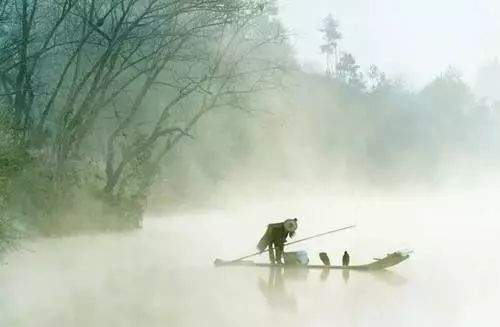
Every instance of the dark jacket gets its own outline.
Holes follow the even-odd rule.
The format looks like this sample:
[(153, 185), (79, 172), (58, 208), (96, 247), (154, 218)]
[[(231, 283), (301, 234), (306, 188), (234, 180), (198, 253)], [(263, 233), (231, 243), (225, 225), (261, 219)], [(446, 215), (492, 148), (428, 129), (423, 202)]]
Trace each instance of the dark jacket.
[(274, 224), (269, 224), (265, 233), (260, 240), (257, 246), (258, 250), (263, 251), (266, 249), (269, 244), (273, 244), (276, 246), (281, 246), (285, 243), (288, 236), (292, 236), (292, 234), (286, 230), (283, 223), (272, 223)]

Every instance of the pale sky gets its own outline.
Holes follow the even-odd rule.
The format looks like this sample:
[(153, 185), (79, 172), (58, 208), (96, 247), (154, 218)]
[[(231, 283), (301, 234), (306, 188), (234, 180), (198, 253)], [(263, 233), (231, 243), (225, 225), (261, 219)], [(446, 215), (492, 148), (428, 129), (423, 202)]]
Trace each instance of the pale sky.
[(458, 67), (468, 82), (473, 83), (479, 65), (496, 57), (500, 57), (500, 0), (279, 0), (281, 20), (292, 35), (292, 41), (297, 52), (297, 56), (302, 63), (316, 62), (323, 69), (325, 60), (318, 49), (322, 39), (319, 30), (322, 18), (331, 13), (339, 22), (343, 39), (340, 44), (341, 50), (351, 52), (365, 68), (374, 63), (390, 75), (402, 77), (418, 88), (451, 65)]

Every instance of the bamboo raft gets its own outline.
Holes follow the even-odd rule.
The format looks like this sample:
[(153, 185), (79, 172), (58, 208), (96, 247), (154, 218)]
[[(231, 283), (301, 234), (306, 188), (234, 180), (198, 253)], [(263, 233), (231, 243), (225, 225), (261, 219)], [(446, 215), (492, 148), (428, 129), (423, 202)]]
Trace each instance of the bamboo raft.
[(369, 271), (382, 270), (396, 265), (406, 260), (410, 257), (409, 252), (398, 251), (393, 253), (388, 254), (382, 259), (375, 258), (373, 262), (360, 265), (350, 265), (346, 266), (336, 265), (318, 265), (286, 264), (257, 263), (249, 260), (238, 260), (226, 261), (219, 259), (215, 259), (214, 266), (219, 267), (237, 266), (244, 267), (265, 267), (272, 268), (274, 267), (298, 269), (319, 269), (354, 270)]

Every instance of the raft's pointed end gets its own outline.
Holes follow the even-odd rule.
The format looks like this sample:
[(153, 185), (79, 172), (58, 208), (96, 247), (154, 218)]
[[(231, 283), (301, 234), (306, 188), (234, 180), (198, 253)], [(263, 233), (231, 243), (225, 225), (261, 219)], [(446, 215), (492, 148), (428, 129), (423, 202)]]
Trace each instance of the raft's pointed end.
[(409, 257), (411, 253), (412, 255), (413, 251), (412, 249), (404, 249), (399, 251), (398, 251), (401, 255), (406, 256), (408, 256)]
[(218, 258), (217, 257), (214, 261), (214, 265), (216, 266), (221, 264), (221, 263), (224, 261)]

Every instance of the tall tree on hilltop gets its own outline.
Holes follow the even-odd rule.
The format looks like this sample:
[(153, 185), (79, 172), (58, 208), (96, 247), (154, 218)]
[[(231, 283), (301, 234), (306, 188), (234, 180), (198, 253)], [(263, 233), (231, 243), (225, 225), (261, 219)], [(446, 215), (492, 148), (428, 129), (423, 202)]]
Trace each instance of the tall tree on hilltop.
[(320, 45), (320, 49), (322, 53), (326, 55), (326, 72), (328, 76), (336, 75), (336, 68), (338, 64), (338, 43), (342, 36), (338, 29), (339, 27), (337, 20), (336, 21), (330, 13), (329, 15), (324, 18), (322, 23), (322, 27), (320, 30), (323, 34), (324, 44)]

